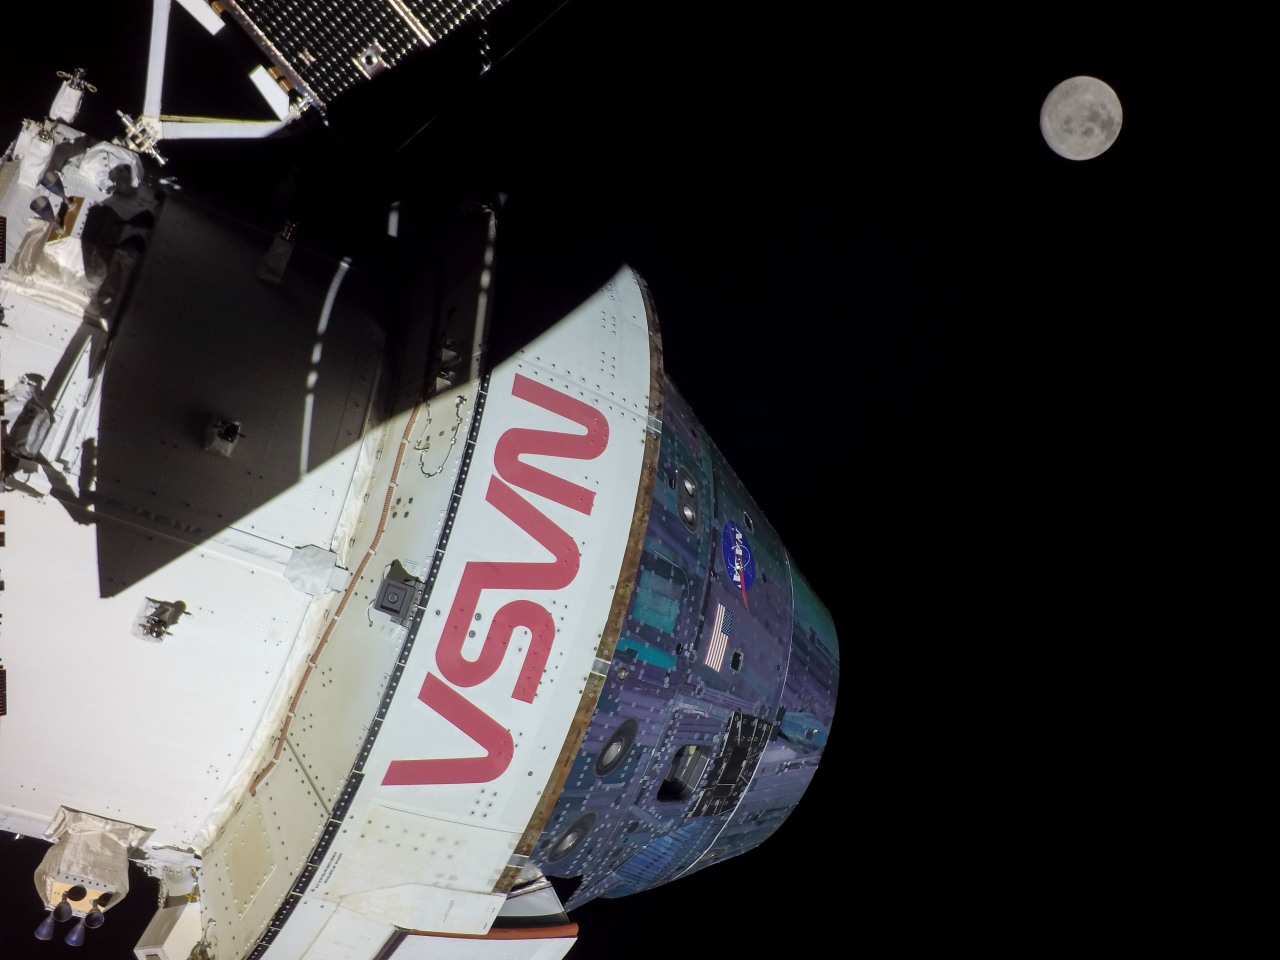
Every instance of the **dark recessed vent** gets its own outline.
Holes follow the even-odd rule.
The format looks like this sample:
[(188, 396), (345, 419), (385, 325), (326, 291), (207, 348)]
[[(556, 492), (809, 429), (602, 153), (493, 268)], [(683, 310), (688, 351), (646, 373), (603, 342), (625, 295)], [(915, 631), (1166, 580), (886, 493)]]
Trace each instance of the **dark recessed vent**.
[(564, 832), (548, 854), (548, 861), (553, 862), (563, 859), (571, 853), (591, 831), (596, 821), (596, 813), (588, 812), (581, 817)]
[(662, 802), (671, 802), (688, 800), (698, 788), (711, 758), (707, 747), (691, 744), (681, 747), (676, 753), (657, 794), (657, 801)]
[(376, 600), (376, 608), (391, 617), (394, 622), (401, 623), (411, 614), (415, 595), (422, 585), (420, 581), (407, 571), (399, 561), (394, 560), (387, 576), (381, 583)]
[(634, 718), (628, 718), (620, 724), (606, 742), (598, 755), (595, 766), (595, 774), (600, 777), (606, 776), (618, 767), (629, 751), (638, 732), (638, 721)]
[(6, 679), (7, 675), (4, 667), (0, 664), (0, 716), (7, 716), (7, 694)]

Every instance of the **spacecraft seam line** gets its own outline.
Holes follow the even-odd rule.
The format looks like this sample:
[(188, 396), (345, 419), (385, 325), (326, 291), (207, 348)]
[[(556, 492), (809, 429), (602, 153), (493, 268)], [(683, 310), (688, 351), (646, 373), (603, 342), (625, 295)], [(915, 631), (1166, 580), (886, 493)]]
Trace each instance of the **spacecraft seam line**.
[[(395, 481), (403, 455), (403, 440), (401, 449), (397, 454), (379, 522), (369, 547), (345, 591), (336, 611), (331, 617), (318, 645), (312, 653), (305, 671), (295, 691), (278, 737), (272, 759), (265, 769), (251, 783), (249, 790), (250, 796), (255, 796), (258, 788), (276, 764), (285, 744), (289, 728), (302, 695), (320, 656), (329, 639), (336, 624), (370, 560), (376, 555), (376, 547), (385, 528)], [(408, 438), (421, 407), (419, 403), (410, 414), (404, 432), (404, 437)]]

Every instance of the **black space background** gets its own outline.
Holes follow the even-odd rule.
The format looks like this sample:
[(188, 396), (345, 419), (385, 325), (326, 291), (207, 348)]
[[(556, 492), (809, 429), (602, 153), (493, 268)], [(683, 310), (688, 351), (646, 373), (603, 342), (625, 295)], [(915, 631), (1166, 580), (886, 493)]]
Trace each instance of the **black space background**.
[[(1137, 930), (1167, 853), (1167, 756), (1184, 742), (1167, 676), (1205, 615), (1201, 575), (1233, 491), (1227, 452), (1254, 387), (1237, 364), (1255, 349), (1248, 314), (1233, 301), (1246, 266), (1225, 254), (1233, 232), (1211, 227), (1238, 172), (1206, 157), (1207, 92), (1169, 86), (1190, 59), (1220, 47), (1213, 24), (1139, 21), (1065, 22), (1061, 11), (944, 19), (916, 7), (896, 18), (783, 4), (751, 14), (740, 4), (577, 0), (397, 156), (362, 166), (340, 154), (304, 174), (339, 213), (438, 181), (510, 196), (499, 225), (496, 338), (518, 343), (531, 290), (592, 282), (627, 261), (649, 282), (662, 327), (667, 367), (834, 615), (843, 653), (842, 689), (831, 744), (809, 795), (775, 837), (753, 853), (657, 891), (581, 909), (576, 960), (684, 955), (821, 957), (875, 943), (893, 955), (944, 942), (1023, 950), (1035, 942), (1094, 944), (1101, 930)], [(141, 104), (150, 4), (83, 4), (83, 20), (51, 27), (46, 6), (5, 13), (6, 46), (30, 22), (18, 55), (0, 63), (0, 117), (7, 140), (22, 115), (46, 110), (59, 70), (83, 65), (100, 88), (80, 122), (93, 133), (112, 133), (116, 107), (136, 114)], [(1038, 106), (1054, 83), (1081, 73), (1110, 82), (1124, 104), (1124, 130), (1109, 154), (1081, 164), (1056, 158), (1039, 138)], [(174, 25), (188, 40), (166, 109), (199, 112), (237, 103), (263, 114), (242, 69), (200, 49), (204, 36), (175, 8)], [(38, 957), (69, 952), (29, 938), (41, 914), (18, 843), (0, 842), (0, 957)], [(172, 172), (231, 198), (255, 195), (271, 166), (247, 150), (211, 166), (185, 145), (172, 148)], [(147, 897), (130, 897), (80, 953), (125, 958), (146, 916), (117, 949), (108, 938)], [(393, 94), (395, 116), (415, 116), (413, 84)], [(348, 124), (341, 142), (360, 143), (360, 124)]]

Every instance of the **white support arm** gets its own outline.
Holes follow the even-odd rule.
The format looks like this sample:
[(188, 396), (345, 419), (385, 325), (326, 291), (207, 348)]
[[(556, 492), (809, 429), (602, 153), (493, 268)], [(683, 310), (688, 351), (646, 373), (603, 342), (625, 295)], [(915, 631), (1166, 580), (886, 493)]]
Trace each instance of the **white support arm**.
[(163, 79), (167, 48), (167, 36), (170, 8), (170, 0), (153, 0), (153, 18), (151, 32), (146, 84), (142, 116), (159, 117), (161, 113), (161, 106)]
[(192, 15), (211, 35), (216, 35), (221, 28), (225, 25), (220, 18), (204, 0), (178, 0), (178, 3)]
[(193, 122), (173, 120), (166, 120), (161, 123), (161, 138), (165, 140), (192, 139), (250, 139), (266, 137), (285, 127), (285, 123), (280, 121), (230, 121)]

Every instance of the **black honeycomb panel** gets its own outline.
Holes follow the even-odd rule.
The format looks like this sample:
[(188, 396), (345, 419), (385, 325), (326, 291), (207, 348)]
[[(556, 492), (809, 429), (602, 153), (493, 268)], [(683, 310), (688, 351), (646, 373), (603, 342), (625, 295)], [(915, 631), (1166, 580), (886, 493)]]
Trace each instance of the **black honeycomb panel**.
[[(362, 82), (378, 69), (393, 67), (410, 53), (428, 47), (467, 20), (488, 15), (497, 8), (502, 0), (407, 0), (373, 3), (362, 0), (238, 0), (238, 8), (255, 31), (261, 34), (290, 71), (303, 80), (311, 94), (323, 105)], [(376, 52), (377, 66), (363, 69), (359, 64), (371, 50)]]

